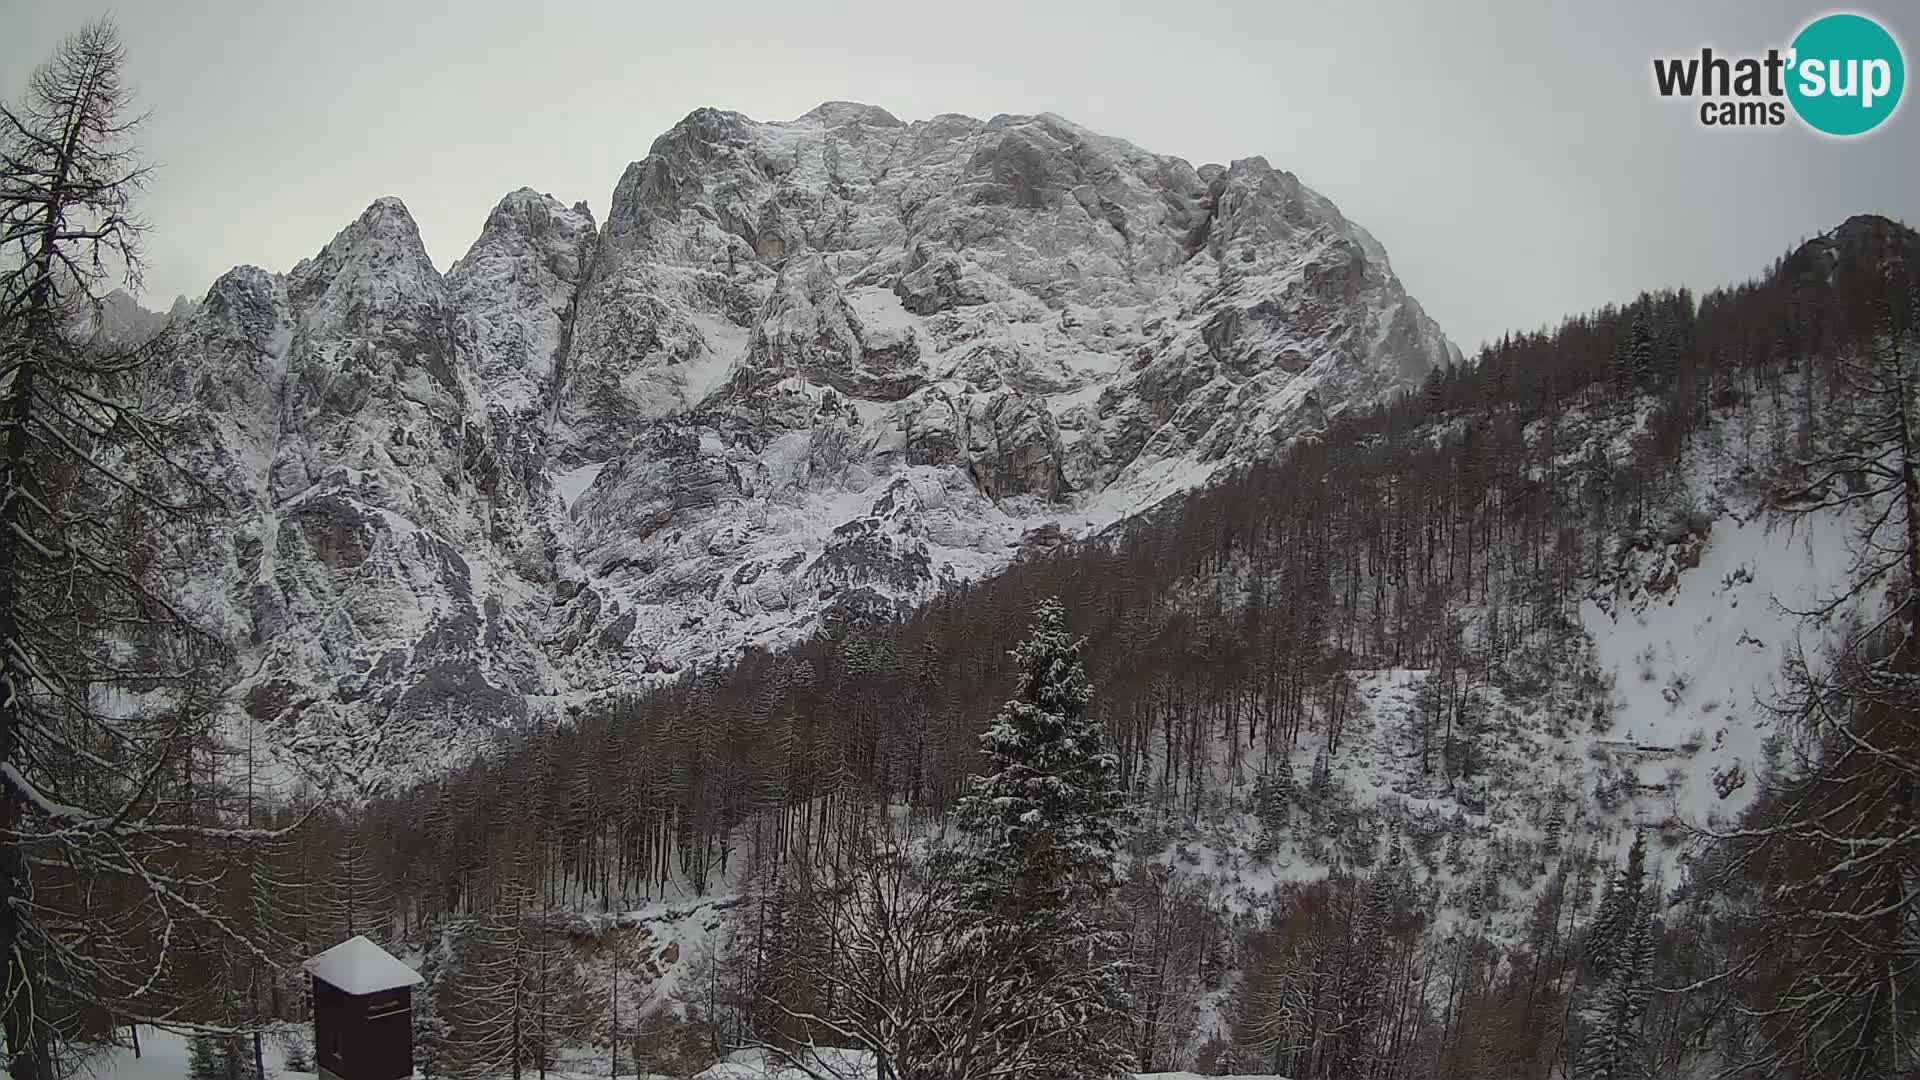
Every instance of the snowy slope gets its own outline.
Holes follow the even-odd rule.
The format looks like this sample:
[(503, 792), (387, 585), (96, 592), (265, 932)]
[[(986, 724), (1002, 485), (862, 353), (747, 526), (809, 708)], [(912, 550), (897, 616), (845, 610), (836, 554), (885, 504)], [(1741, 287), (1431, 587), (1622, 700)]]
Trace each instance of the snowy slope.
[(1775, 727), (1766, 708), (1774, 698), (1785, 660), (1795, 644), (1817, 657), (1825, 635), (1800, 625), (1790, 612), (1812, 610), (1847, 584), (1849, 528), (1843, 518), (1827, 514), (1808, 520), (1767, 516), (1719, 521), (1703, 544), (1658, 553), (1639, 562), (1638, 575), (1614, 595), (1597, 597), (1582, 605), (1582, 616), (1602, 668), (1614, 672), (1614, 701), (1620, 719), (1606, 737), (1593, 739), (1593, 752), (1604, 753), (1641, 792), (1663, 795), (1673, 811), (1696, 823), (1736, 815), (1751, 800), (1751, 783), (1722, 794), (1713, 781), (1749, 777), (1762, 758), (1762, 743)]
[[(1155, 857), (1230, 914), (1259, 912), (1275, 891), (1343, 869), (1366, 872), (1387, 854), (1387, 837), (1401, 837), (1414, 882), (1432, 898), (1443, 931), (1469, 926), (1494, 940), (1516, 945), (1554, 854), (1544, 826), (1558, 807), (1565, 823), (1558, 851), (1594, 850), (1604, 862), (1619, 856), (1639, 826), (1653, 835), (1649, 869), (1666, 886), (1678, 885), (1700, 829), (1728, 826), (1751, 802), (1772, 743), (1795, 734), (1768, 708), (1779, 698), (1784, 661), (1798, 648), (1818, 667), (1835, 624), (1800, 617), (1846, 590), (1859, 518), (1838, 509), (1797, 517), (1766, 508), (1738, 434), (1728, 425), (1703, 435), (1671, 500), (1697, 509), (1686, 535), (1641, 547), (1615, 547), (1599, 580), (1586, 582), (1577, 632), (1560, 655), (1546, 658), (1537, 687), (1524, 695), (1485, 685), (1475, 688), (1477, 777), (1466, 784), (1420, 769), (1415, 734), (1421, 689), (1441, 673), (1406, 669), (1352, 669), (1359, 710), (1330, 765), (1329, 795), (1319, 803), (1297, 796), (1284, 826), (1271, 835), (1256, 816), (1258, 760), (1231, 770), (1223, 747), (1216, 753), (1205, 814), (1172, 823), (1172, 841)], [(1643, 418), (1603, 419), (1574, 414), (1564, 426), (1602, 440), (1629, 437)], [(1306, 785), (1322, 740), (1309, 736), (1289, 759), (1296, 785)], [(1471, 633), (1485, 613), (1464, 602), (1451, 608)], [(1577, 441), (1566, 454), (1577, 461), (1591, 446)]]
[[(1216, 746), (1197, 809), (1149, 807), (1146, 833), (1169, 838), (1148, 856), (1224, 921), (1258, 919), (1283, 890), (1339, 872), (1371, 873), (1387, 858), (1389, 838), (1398, 837), (1418, 899), (1435, 913), (1437, 940), (1469, 933), (1512, 947), (1523, 944), (1527, 920), (1559, 852), (1596, 851), (1603, 863), (1618, 857), (1640, 825), (1652, 834), (1651, 873), (1667, 887), (1678, 883), (1693, 843), (1690, 828), (1725, 823), (1749, 804), (1765, 741), (1780, 728), (1763, 706), (1793, 641), (1816, 653), (1823, 637), (1788, 611), (1829, 595), (1847, 581), (1845, 517), (1830, 513), (1798, 520), (1727, 507), (1684, 541), (1620, 553), (1608, 580), (1592, 584), (1574, 632), (1543, 691), (1523, 696), (1494, 687), (1478, 688), (1480, 769), (1474, 781), (1451, 783), (1419, 769), (1412, 733), (1422, 689), (1440, 673), (1406, 668), (1353, 669), (1357, 713), (1350, 718), (1323, 797), (1296, 794), (1283, 825), (1270, 831), (1257, 814), (1259, 760), (1228, 766), (1225, 746)], [(706, 881), (702, 900), (690, 882), (675, 882), (683, 897), (612, 917), (617, 926), (642, 928), (658, 967), (658, 1003), (730, 939), (743, 886), (737, 877)], [(1233, 985), (1230, 977), (1201, 996), (1187, 1055), (1225, 1023), (1220, 1011)], [(1290, 757), (1296, 784), (1305, 788), (1322, 740), (1310, 733)], [(755, 1077), (761, 1062), (749, 1055), (716, 1067), (712, 1079)], [(1690, 481), (1702, 496), (1722, 491), (1723, 478), (1708, 461)], [(1566, 825), (1556, 850), (1543, 826), (1558, 805)]]

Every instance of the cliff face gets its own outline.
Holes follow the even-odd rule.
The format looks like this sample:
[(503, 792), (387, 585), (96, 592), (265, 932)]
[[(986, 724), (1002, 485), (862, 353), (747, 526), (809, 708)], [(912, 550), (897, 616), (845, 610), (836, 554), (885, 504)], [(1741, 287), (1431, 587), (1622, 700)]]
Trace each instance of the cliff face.
[(525, 188), (504, 197), (468, 254), (441, 276), (399, 200), (383, 199), (287, 276), (236, 268), (183, 317), (190, 346), (178, 381), (212, 430), (207, 467), (244, 510), (228, 550), (207, 553), (206, 580), (249, 659), (241, 692), (253, 715), (297, 745), (327, 745), (353, 778), (421, 774), (520, 720), (754, 646), (779, 646), (842, 614), (890, 613), (1006, 563), (1035, 529), (1077, 535), (1124, 517), (1421, 377), (1456, 353), (1393, 276), (1381, 246), (1322, 197), (1257, 158), (1197, 169), (1047, 115), (901, 122), (877, 107), (832, 102), (786, 124), (700, 109), (667, 133), (618, 182), (607, 223)]

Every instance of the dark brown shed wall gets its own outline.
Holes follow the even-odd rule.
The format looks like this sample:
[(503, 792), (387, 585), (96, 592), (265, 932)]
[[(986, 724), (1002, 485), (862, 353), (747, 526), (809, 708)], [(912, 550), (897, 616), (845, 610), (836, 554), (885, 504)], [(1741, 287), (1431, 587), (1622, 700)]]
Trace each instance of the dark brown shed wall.
[(365, 995), (350, 995), (316, 978), (312, 980), (317, 1063), (344, 1080), (405, 1080), (413, 1073), (411, 1007), (411, 987)]

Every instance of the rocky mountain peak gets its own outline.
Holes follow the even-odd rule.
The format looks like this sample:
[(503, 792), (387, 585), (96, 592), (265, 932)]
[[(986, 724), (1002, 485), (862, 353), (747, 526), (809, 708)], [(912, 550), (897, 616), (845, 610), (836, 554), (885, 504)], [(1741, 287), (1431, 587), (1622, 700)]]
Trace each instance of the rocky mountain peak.
[(557, 233), (561, 234), (568, 247), (576, 245), (580, 234), (592, 235), (596, 228), (590, 209), (584, 201), (567, 206), (549, 194), (522, 187), (502, 197), (488, 216), (470, 254), (512, 242), (516, 238), (538, 243)]
[(356, 221), (344, 228), (315, 256), (298, 263), (288, 276), (297, 286), (318, 287), (333, 283), (349, 266), (363, 273), (381, 273), (391, 276), (427, 272), (423, 275), (437, 282), (439, 276), (426, 254), (416, 223), (402, 201), (396, 197), (389, 196), (374, 200)]
[(665, 677), (691, 663), (800, 639), (831, 619), (893, 613), (1003, 565), (1035, 535), (1083, 536), (1260, 455), (1340, 412), (1414, 383), (1456, 352), (1395, 279), (1379, 244), (1318, 194), (1258, 157), (1198, 168), (1046, 114), (902, 121), (877, 106), (829, 101), (790, 121), (763, 122), (716, 108), (691, 112), (620, 177), (607, 221), (526, 187), (504, 195), (445, 277), (434, 271), (403, 203), (383, 198), (285, 277), (243, 267), (221, 278), (191, 321), (196, 393), (222, 434), (218, 469), (258, 515), (217, 572), (260, 663), (244, 689), (260, 722), (303, 737), (366, 741), (431, 763), (492, 727)]
[(484, 400), (514, 413), (550, 411), (555, 375), (563, 359), (575, 294), (588, 271), (597, 231), (593, 216), (583, 202), (569, 208), (551, 196), (523, 187), (504, 196), (489, 215), (475, 244), (445, 275), (457, 332)]
[(1833, 229), (1807, 240), (1785, 259), (1781, 269), (1788, 279), (1830, 275), (1844, 269), (1872, 273), (1884, 272), (1899, 263), (1909, 268), (1920, 264), (1920, 234), (1902, 224), (1880, 215), (1862, 214), (1851, 216)]
[(853, 124), (875, 127), (891, 128), (906, 127), (904, 123), (882, 107), (849, 101), (828, 101), (821, 104), (799, 117), (796, 122), (814, 121), (823, 127), (836, 127)]

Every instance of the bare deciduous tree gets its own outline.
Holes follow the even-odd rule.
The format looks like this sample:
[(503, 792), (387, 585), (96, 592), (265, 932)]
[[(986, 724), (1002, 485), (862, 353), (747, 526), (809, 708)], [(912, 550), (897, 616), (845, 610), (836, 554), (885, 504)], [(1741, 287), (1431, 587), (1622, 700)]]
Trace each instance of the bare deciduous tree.
[(945, 1003), (938, 977), (954, 928), (954, 905), (959, 885), (952, 860), (919, 861), (902, 843), (889, 838), (825, 867), (797, 859), (784, 889), (795, 922), (822, 936), (824, 942), (786, 941), (790, 971), (813, 987), (810, 1005), (798, 1008), (778, 994), (769, 994), (765, 1005), (787, 1021), (797, 1040), (770, 1045), (788, 1064), (822, 1080), (831, 1080), (817, 1050), (820, 1043), (870, 1052), (880, 1080), (897, 1080), (940, 1075), (939, 1047), (926, 1038)]
[(0, 568), (0, 897), (0, 953), (6, 957), (0, 1020), (15, 1080), (43, 1080), (54, 1073), (67, 1045), (117, 1022), (199, 1019), (206, 979), (193, 976), (214, 949), (244, 954), (271, 968), (286, 958), (266, 955), (219, 907), (221, 862), (239, 842), (272, 833), (227, 820), (197, 772), (220, 712), (225, 651), (182, 605), (177, 587), (215, 503), (176, 456), (170, 417), (143, 404), (144, 372), (164, 359), (167, 338), (111, 346), (88, 329), (111, 280), (139, 281), (141, 224), (133, 207), (149, 173), (132, 139), (140, 121), (122, 77), (125, 54), (113, 23), (99, 20), (72, 34), (31, 78), (19, 103), (0, 106)]
[(1859, 292), (1874, 331), (1832, 364), (1833, 375), (1846, 389), (1801, 463), (1805, 482), (1787, 494), (1793, 511), (1846, 511), (1859, 525), (1849, 586), (1804, 615), (1810, 625), (1825, 626), (1838, 615), (1841, 629), (1825, 663), (1796, 652), (1789, 659), (1786, 696), (1775, 709), (1800, 736), (1798, 760), (1783, 775), (1772, 778), (1741, 829), (1719, 832), (1715, 884), (1734, 912), (1735, 959), (1723, 972), (1688, 989), (1732, 989), (1732, 1005), (1750, 1034), (1735, 1041), (1724, 1075), (1824, 1076), (1852, 1080), (1908, 1074), (1920, 1066), (1919, 956), (1920, 895), (1915, 869), (1920, 862), (1920, 555), (1920, 357), (1912, 276), (1895, 271)]

